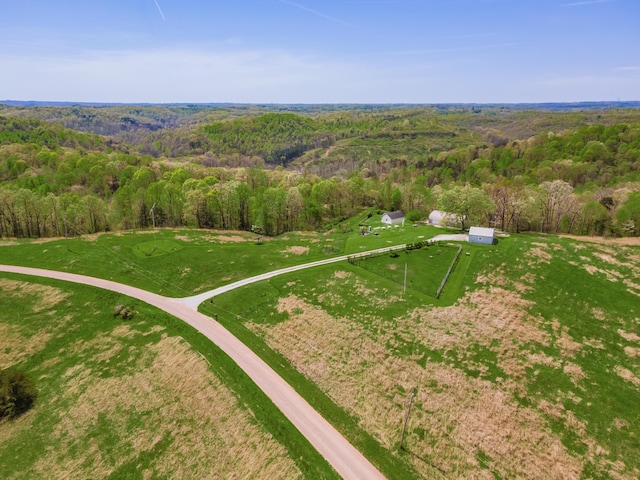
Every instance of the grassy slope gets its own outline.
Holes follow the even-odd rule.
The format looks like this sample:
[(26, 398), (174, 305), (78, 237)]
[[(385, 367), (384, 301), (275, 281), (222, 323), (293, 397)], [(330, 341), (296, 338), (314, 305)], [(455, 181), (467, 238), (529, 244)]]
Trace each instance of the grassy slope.
[[(496, 477), (557, 478), (637, 478), (640, 468), (638, 431), (640, 410), (635, 399), (640, 391), (640, 344), (638, 248), (627, 247), (595, 247), (564, 239), (525, 237), (504, 239), (498, 247), (475, 247), (463, 258), (448, 290), (467, 286), (470, 290), (460, 302), (449, 307), (415, 291), (401, 298), (401, 285), (346, 264), (274, 279), (218, 298), (215, 306), (205, 306), (272, 363), (278, 363), (283, 374), (314, 402), (313, 388), (318, 388), (341, 407), (327, 416), (338, 424), (355, 424), (379, 441), (386, 455), (429, 478), (439, 473), (448, 478), (465, 478), (483, 471)], [(419, 389), (408, 437), (409, 454), (396, 453), (408, 389)], [(289, 363), (309, 379), (298, 379), (295, 372), (287, 373)], [(365, 452), (374, 457), (376, 453), (360, 443)], [(315, 406), (327, 414), (320, 400)], [(358, 435), (347, 432), (355, 443)]]
[[(155, 239), (153, 231), (110, 234), (65, 240), (38, 241), (26, 240), (15, 242), (0, 240), (0, 263), (36, 267), (71, 272), (109, 279), (153, 291), (167, 296), (182, 297), (198, 293), (251, 276), (285, 267), (341, 255), (415, 241), (419, 237), (428, 238), (444, 231), (432, 227), (408, 228), (383, 232), (379, 237), (361, 237), (353, 233), (334, 233), (330, 235), (307, 233), (290, 233), (273, 239), (265, 238), (259, 246), (255, 241), (255, 235), (245, 232), (212, 232), (193, 230), (158, 230)], [(294, 247), (309, 247), (298, 252)]]
[[(584, 245), (570, 240), (550, 237), (521, 236), (503, 240), (498, 247), (467, 246), (440, 301), (411, 290), (401, 298), (402, 285), (346, 263), (273, 279), (228, 294), (203, 307), (207, 313), (214, 314), (285, 377), (392, 478), (445, 476), (461, 478), (484, 471), (490, 475), (571, 478), (634, 478), (640, 468), (634, 454), (640, 446), (635, 436), (640, 415), (632, 399), (638, 394), (640, 341), (638, 322), (638, 249), (633, 247)], [(185, 242), (176, 237), (201, 235), (196, 232), (164, 232), (158, 251), (169, 250), (174, 241), (191, 250), (189, 256), (160, 255), (165, 268), (184, 268), (184, 275), (161, 274), (180, 288), (202, 282), (200, 262), (214, 250), (221, 257), (237, 259), (239, 255), (248, 255), (243, 265), (266, 271), (288, 262), (301, 263), (323, 255), (321, 245), (340, 244), (343, 251), (352, 252), (408, 241), (433, 232), (410, 229), (383, 231), (383, 237), (338, 234), (281, 239), (257, 247), (253, 242), (217, 244), (200, 238)], [(3, 262), (37, 264), (53, 243), (2, 248)], [(118, 254), (131, 250), (125, 260), (145, 265), (146, 254), (133, 255), (154, 244), (151, 237), (118, 236)], [(397, 451), (407, 392), (416, 386), (418, 391), (407, 440), (408, 452)], [(94, 265), (87, 252), (82, 263), (76, 262), (70, 269), (110, 269)], [(283, 252), (287, 247), (307, 244), (311, 250), (302, 256)], [(261, 259), (249, 259), (256, 250), (272, 252)], [(69, 241), (72, 251), (81, 243), (96, 247), (95, 242)], [(146, 288), (159, 288), (145, 276)], [(226, 263), (226, 272), (232, 272), (235, 264)], [(46, 258), (55, 266), (57, 254)], [(466, 288), (465, 298), (452, 305)]]
[[(0, 279), (0, 368), (17, 365), (34, 375), (40, 394), (36, 408), (13, 422), (0, 422), (0, 468), (3, 478), (30, 478), (73, 474), (78, 477), (139, 478), (150, 474), (153, 478), (200, 477), (230, 478), (234, 475), (270, 478), (338, 478), (335, 473), (308, 443), (230, 359), (190, 327), (147, 305), (112, 293), (65, 283), (5, 274)], [(133, 320), (125, 321), (111, 313), (116, 304), (123, 304), (137, 312)]]

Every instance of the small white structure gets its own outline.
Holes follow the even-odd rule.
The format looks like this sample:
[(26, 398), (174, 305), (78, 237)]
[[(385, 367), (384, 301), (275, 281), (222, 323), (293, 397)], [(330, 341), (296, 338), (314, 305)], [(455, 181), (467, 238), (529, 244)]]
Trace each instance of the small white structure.
[(430, 213), (428, 221), (430, 225), (434, 225), (450, 227), (460, 226), (462, 220), (459, 215), (438, 210), (435, 210)]
[(404, 225), (405, 217), (404, 213), (398, 210), (398, 211), (384, 213), (381, 220), (383, 224), (391, 225), (395, 225), (400, 224)]
[(469, 230), (469, 242), (471, 243), (492, 245), (494, 241), (495, 235), (495, 229), (491, 228), (487, 228), (477, 227), (472, 226)]

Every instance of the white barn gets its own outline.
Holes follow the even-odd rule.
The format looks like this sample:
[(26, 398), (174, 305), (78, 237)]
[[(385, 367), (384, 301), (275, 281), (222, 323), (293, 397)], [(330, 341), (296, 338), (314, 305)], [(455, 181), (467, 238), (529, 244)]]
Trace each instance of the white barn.
[(461, 220), (459, 215), (446, 212), (438, 210), (435, 210), (430, 213), (428, 221), (430, 225), (436, 225), (449, 227), (460, 226)]
[(404, 224), (405, 216), (403, 212), (398, 210), (399, 211), (388, 212), (383, 214), (382, 216), (381, 223), (389, 225)]
[(491, 228), (487, 228), (477, 227), (472, 226), (469, 230), (469, 242), (471, 243), (492, 245), (494, 241), (495, 235), (495, 229)]

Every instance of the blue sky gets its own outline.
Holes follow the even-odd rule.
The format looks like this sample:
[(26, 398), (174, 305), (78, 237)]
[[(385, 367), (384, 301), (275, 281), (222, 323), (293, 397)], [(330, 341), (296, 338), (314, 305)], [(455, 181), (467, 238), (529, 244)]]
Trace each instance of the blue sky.
[(640, 0), (226, 0), (0, 0), (0, 99), (54, 101), (151, 103), (216, 102), (261, 103), (427, 103), (554, 102), (640, 100)]

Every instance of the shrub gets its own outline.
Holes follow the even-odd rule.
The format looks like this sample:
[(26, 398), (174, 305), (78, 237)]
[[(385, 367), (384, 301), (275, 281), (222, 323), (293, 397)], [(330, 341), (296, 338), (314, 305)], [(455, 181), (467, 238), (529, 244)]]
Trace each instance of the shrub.
[(121, 316), (123, 320), (127, 320), (132, 319), (135, 315), (135, 311), (126, 307), (123, 305), (117, 305), (114, 309), (114, 317), (116, 317)]
[(412, 222), (411, 223), (419, 221), (422, 219), (422, 215), (420, 211), (416, 210), (412, 210), (408, 212), (406, 217), (408, 222)]
[(14, 369), (7, 369), (0, 371), (0, 418), (14, 418), (24, 413), (30, 409), (34, 403), (38, 395), (35, 384), (32, 380), (25, 372)]

